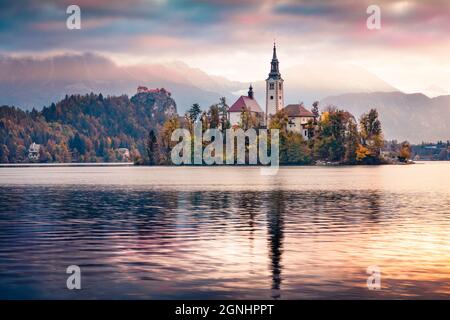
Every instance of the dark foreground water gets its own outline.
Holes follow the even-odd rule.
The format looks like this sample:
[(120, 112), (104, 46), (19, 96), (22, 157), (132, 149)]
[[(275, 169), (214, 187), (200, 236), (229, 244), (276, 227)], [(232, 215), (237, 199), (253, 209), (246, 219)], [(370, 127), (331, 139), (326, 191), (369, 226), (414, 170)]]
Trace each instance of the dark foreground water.
[[(0, 168), (0, 299), (56, 299), (127, 298), (151, 299), (278, 298), (284, 299), (323, 298), (450, 298), (450, 163), (430, 163), (410, 166), (327, 168), (310, 167), (281, 169), (276, 176), (261, 176), (258, 168), (51, 168)], [(70, 291), (66, 287), (66, 268), (70, 265), (80, 265), (82, 289)], [(381, 271), (381, 291), (368, 291), (366, 268), (377, 265)]]

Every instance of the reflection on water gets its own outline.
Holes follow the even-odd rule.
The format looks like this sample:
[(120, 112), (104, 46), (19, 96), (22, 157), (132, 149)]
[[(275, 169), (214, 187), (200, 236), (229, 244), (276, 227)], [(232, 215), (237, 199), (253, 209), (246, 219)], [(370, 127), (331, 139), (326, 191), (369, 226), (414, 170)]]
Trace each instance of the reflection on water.
[(274, 192), (272, 199), (274, 200), (270, 204), (270, 209), (268, 213), (268, 228), (270, 247), (270, 255), (272, 274), (272, 290), (274, 291), (273, 298), (280, 298), (281, 272), (281, 258), (283, 235), (283, 217), (285, 213), (283, 203), (283, 197), (284, 197), (282, 192)]
[[(148, 298), (152, 299), (181, 298), (275, 298), (448, 298), (450, 293), (450, 191), (444, 181), (449, 181), (449, 164), (410, 167), (282, 169), (278, 176), (269, 181), (256, 175), (257, 170), (200, 168), (189, 170), (182, 168), (149, 168), (148, 175), (143, 175), (142, 168), (62, 168), (0, 169), (0, 298)], [(66, 290), (66, 267), (73, 264), (80, 265), (82, 272), (82, 291)], [(366, 287), (366, 268), (371, 265), (380, 266), (382, 273), (382, 291), (369, 291)], [(419, 179), (424, 174), (422, 187)]]

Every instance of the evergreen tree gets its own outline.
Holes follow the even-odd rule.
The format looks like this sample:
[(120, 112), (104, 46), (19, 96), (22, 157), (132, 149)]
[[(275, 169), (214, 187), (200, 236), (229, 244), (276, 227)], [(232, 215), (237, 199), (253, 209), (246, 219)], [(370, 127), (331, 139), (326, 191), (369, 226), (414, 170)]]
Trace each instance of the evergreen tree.
[(229, 125), (228, 113), (229, 107), (226, 102), (226, 98), (225, 97), (221, 97), (220, 100), (220, 106), (219, 110), (221, 113), (221, 130), (223, 131), (229, 128), (230, 123)]
[(9, 161), (8, 159), (9, 155), (9, 151), (7, 146), (3, 144), (4, 145), (0, 145), (0, 163), (8, 163)]
[(319, 109), (319, 102), (317, 101), (315, 101), (312, 106), (311, 112), (313, 113), (314, 117), (314, 124), (317, 124), (317, 122), (320, 116)]
[(345, 154), (345, 135), (346, 131), (345, 120), (345, 114), (343, 111), (332, 108), (324, 113), (324, 115), (318, 125), (318, 135), (315, 139), (314, 144), (314, 155), (317, 160), (324, 160), (336, 162), (342, 162)]
[(150, 130), (147, 141), (146, 152), (147, 150), (148, 160), (148, 164), (151, 165), (155, 165), (158, 163), (159, 159), (159, 147), (156, 136), (154, 130)]
[(352, 121), (349, 121), (348, 126), (348, 128), (345, 141), (345, 153), (344, 162), (348, 164), (355, 164), (357, 161), (356, 156), (357, 158), (357, 151), (360, 143), (360, 139), (356, 124)]
[(200, 107), (199, 104), (196, 103), (191, 106), (191, 107), (188, 111), (189, 117), (191, 121), (192, 122), (193, 122), (197, 121), (199, 117), (202, 112)]

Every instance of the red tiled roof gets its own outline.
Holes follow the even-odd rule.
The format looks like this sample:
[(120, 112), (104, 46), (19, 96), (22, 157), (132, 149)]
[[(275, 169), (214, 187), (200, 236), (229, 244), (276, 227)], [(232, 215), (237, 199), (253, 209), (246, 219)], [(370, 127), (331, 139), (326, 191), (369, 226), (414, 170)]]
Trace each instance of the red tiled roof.
[(287, 116), (290, 117), (314, 117), (313, 113), (305, 108), (303, 105), (299, 104), (290, 104), (283, 109)]
[(229, 112), (241, 112), (243, 108), (248, 110), (252, 112), (262, 113), (263, 112), (259, 105), (255, 99), (252, 99), (247, 96), (242, 96), (230, 107)]

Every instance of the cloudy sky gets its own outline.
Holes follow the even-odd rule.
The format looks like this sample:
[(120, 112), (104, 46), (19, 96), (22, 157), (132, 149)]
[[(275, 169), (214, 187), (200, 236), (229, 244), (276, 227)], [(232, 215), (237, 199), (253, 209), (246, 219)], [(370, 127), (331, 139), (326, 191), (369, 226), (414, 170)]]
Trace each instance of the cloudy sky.
[[(304, 63), (315, 62), (352, 63), (363, 67), (405, 92), (424, 91), (431, 87), (439, 88), (450, 93), (450, 0), (409, 1), (377, 0), (366, 1), (344, 0), (321, 1), (317, 0), (204, 0), (200, 1), (176, 0), (1, 0), (0, 5), (0, 54), (16, 56), (46, 56), (64, 53), (95, 52), (108, 56), (120, 64), (127, 64), (180, 60), (209, 73), (221, 75), (233, 80), (250, 81), (264, 79), (267, 75), (273, 39), (276, 39), (282, 68)], [(66, 25), (66, 9), (69, 4), (78, 4), (81, 9), (82, 30), (67, 30)], [(368, 30), (366, 24), (368, 16), (366, 10), (371, 3), (381, 7), (381, 30)]]

